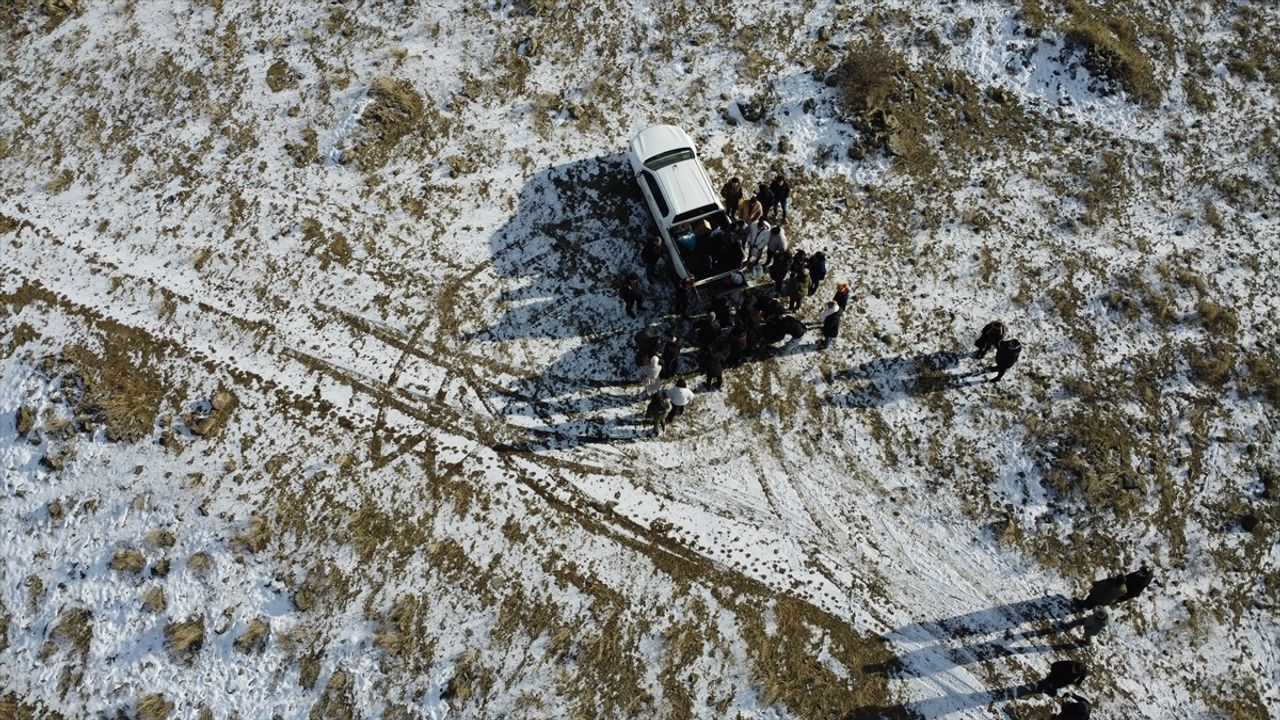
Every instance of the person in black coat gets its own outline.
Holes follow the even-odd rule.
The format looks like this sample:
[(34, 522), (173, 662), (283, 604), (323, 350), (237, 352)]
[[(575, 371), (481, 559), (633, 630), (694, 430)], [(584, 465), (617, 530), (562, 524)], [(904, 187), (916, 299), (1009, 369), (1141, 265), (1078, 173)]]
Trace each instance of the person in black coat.
[(772, 181), (769, 186), (774, 202), (770, 209), (780, 211), (781, 219), (782, 224), (786, 222), (790, 189), (789, 184), (783, 174), (779, 173)]
[(829, 301), (826, 307), (820, 316), (823, 332), (823, 341), (821, 347), (825, 349), (830, 346), (838, 335), (840, 322), (843, 312), (839, 308), (834, 301)]
[(817, 291), (821, 283), (827, 275), (827, 265), (825, 255), (823, 251), (817, 251), (808, 259), (808, 269), (810, 280), (809, 296), (813, 296)]
[(1085, 698), (1073, 693), (1069, 693), (1062, 698), (1061, 703), (1061, 708), (1058, 713), (1052, 716), (1051, 720), (1090, 720), (1091, 714), (1091, 705)]
[(1082, 663), (1070, 660), (1060, 660), (1052, 663), (1048, 674), (1037, 686), (1037, 691), (1046, 693), (1051, 696), (1055, 696), (1059, 690), (1071, 685), (1077, 685), (1087, 677), (1088, 671)]
[(761, 204), (763, 211), (763, 216), (768, 218), (776, 201), (774, 195), (767, 185), (760, 183), (755, 197)]
[(708, 390), (718, 390), (722, 389), (723, 383), (723, 358), (719, 349), (715, 348), (703, 352), (702, 365), (706, 376), (705, 385)]
[(683, 349), (683, 339), (675, 335), (670, 335), (667, 340), (662, 352), (660, 360), (662, 368), (660, 374), (660, 379), (669, 379), (677, 374), (681, 350)]
[(1142, 594), (1152, 581), (1153, 575), (1151, 568), (1144, 563), (1138, 570), (1126, 574), (1125, 579), (1125, 592), (1123, 596), (1119, 598), (1118, 602), (1133, 599)]
[(992, 382), (999, 381), (1018, 359), (1022, 350), (1022, 346), (1017, 339), (1001, 340), (997, 346), (995, 359), (997, 364), (992, 369), (998, 373), (993, 379), (992, 377)]
[(653, 236), (645, 245), (641, 251), (641, 257), (645, 266), (647, 279), (653, 281), (657, 274), (657, 265), (663, 255), (664, 249), (661, 237), (657, 236)]
[(1093, 582), (1086, 598), (1076, 602), (1077, 608), (1089, 610), (1099, 607), (1115, 604), (1125, 597), (1127, 593), (1126, 580), (1126, 575), (1116, 575)]
[(689, 276), (679, 282), (676, 289), (675, 296), (675, 308), (677, 313), (683, 318), (688, 317), (689, 309), (696, 298), (696, 290), (694, 286), (695, 280), (694, 276)]
[(627, 314), (634, 317), (637, 311), (643, 309), (643, 293), (640, 284), (640, 277), (635, 273), (628, 273), (620, 282), (618, 288), (619, 295), (623, 299)]
[(1005, 332), (1005, 326), (999, 321), (992, 321), (985, 325), (982, 329), (979, 337), (975, 343), (977, 350), (974, 358), (982, 359), (988, 351), (996, 346), (1003, 339)]
[(783, 286), (789, 271), (791, 262), (791, 254), (785, 250), (776, 255), (769, 269), (770, 278), (774, 281), (775, 293), (781, 294), (783, 290)]

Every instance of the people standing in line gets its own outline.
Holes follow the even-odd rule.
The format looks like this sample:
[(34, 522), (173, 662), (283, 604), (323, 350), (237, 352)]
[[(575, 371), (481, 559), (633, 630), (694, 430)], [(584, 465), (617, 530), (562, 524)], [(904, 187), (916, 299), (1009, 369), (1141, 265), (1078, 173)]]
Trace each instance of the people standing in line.
[(780, 218), (779, 222), (786, 223), (787, 216), (790, 187), (788, 182), (782, 173), (778, 173), (770, 183), (769, 188), (773, 197), (774, 203), (770, 210), (776, 211), (771, 213), (770, 217), (775, 216), (780, 211)]
[(826, 349), (833, 343), (838, 336), (841, 317), (843, 313), (834, 301), (829, 301), (826, 307), (819, 318), (822, 325), (823, 337), (822, 348)]
[(670, 422), (676, 417), (683, 414), (686, 408), (692, 400), (694, 396), (693, 392), (688, 389), (685, 379), (678, 379), (674, 387), (667, 390), (667, 395), (671, 405), (672, 406), (665, 421)]
[(1036, 685), (1036, 691), (1045, 693), (1051, 696), (1056, 696), (1057, 692), (1071, 685), (1077, 685), (1088, 676), (1088, 669), (1079, 662), (1071, 660), (1062, 660), (1051, 663), (1048, 675)]
[(1119, 598), (1118, 603), (1136, 598), (1141, 595), (1150, 584), (1153, 578), (1153, 574), (1151, 568), (1143, 562), (1138, 569), (1125, 575), (1125, 585), (1126, 591), (1123, 596)]
[(1022, 347), (1017, 339), (1009, 339), (1000, 341), (996, 349), (996, 365), (992, 369), (998, 373), (991, 381), (999, 381), (1011, 367), (1015, 364), (1019, 357), (1022, 350)]
[(763, 207), (758, 197), (741, 200), (738, 218), (749, 224), (753, 223), (763, 218), (764, 214)]
[(1091, 705), (1086, 699), (1074, 693), (1068, 693), (1061, 699), (1061, 709), (1049, 720), (1091, 720)]
[(660, 391), (650, 396), (645, 415), (653, 429), (653, 436), (657, 436), (664, 430), (668, 415), (671, 409), (671, 404), (665, 392)]
[(660, 375), (661, 379), (669, 379), (675, 375), (678, 371), (680, 353), (683, 348), (683, 338), (673, 334), (668, 337), (662, 352), (661, 357), (662, 369)]
[(775, 199), (773, 193), (765, 183), (760, 183), (758, 187), (755, 197), (761, 205), (763, 216), (769, 216), (775, 203)]
[(725, 202), (725, 208), (732, 218), (736, 215), (744, 195), (744, 189), (740, 178), (733, 177), (722, 187), (721, 194)]
[(808, 261), (808, 271), (810, 282), (809, 296), (815, 295), (821, 283), (827, 275), (827, 265), (824, 251), (819, 250), (812, 255)]
[(636, 273), (632, 272), (627, 274), (620, 283), (618, 289), (619, 294), (623, 300), (628, 316), (635, 317), (638, 310), (643, 310), (643, 292), (641, 288), (640, 279)]
[(838, 283), (836, 291), (833, 300), (842, 312), (846, 309), (850, 293), (850, 286), (846, 283)]
[(778, 255), (789, 252), (789, 244), (784, 229), (780, 226), (774, 226), (770, 229), (767, 248), (768, 252), (766, 260), (767, 265), (772, 263)]
[(769, 276), (773, 280), (775, 293), (781, 294), (783, 290), (783, 285), (790, 268), (790, 253), (784, 250), (772, 258), (769, 270)]
[(661, 237), (656, 235), (651, 237), (641, 251), (641, 257), (644, 263), (646, 271), (646, 278), (650, 281), (655, 280), (657, 273), (657, 266), (663, 255), (664, 249)]
[(975, 343), (976, 349), (975, 358), (979, 359), (983, 358), (988, 351), (996, 347), (1003, 338), (1005, 333), (1005, 326), (999, 321), (993, 321), (986, 324), (981, 330), (980, 335)]

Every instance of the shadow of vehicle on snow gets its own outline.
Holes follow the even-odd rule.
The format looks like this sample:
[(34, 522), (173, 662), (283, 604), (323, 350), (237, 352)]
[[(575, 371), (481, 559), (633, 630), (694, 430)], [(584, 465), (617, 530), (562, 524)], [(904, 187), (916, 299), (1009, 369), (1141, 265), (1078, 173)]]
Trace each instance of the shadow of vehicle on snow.
[[(501, 444), (499, 450), (533, 451), (571, 446), (583, 442), (623, 441), (642, 437), (639, 417), (643, 409), (633, 370), (632, 339), (655, 314), (655, 306), (666, 307), (671, 288), (663, 286), (636, 319), (627, 315), (615, 288), (622, 275), (643, 268), (638, 255), (643, 240), (655, 231), (623, 155), (613, 154), (557, 165), (532, 176), (521, 189), (516, 214), (490, 237), (491, 264), (503, 287), (487, 298), (501, 309), (496, 320), (483, 329), (462, 336), (465, 343), (498, 343), (506, 356), (500, 358), (515, 377), (495, 382), (487, 392), (494, 407), (528, 435), (528, 441)], [(554, 361), (525, 376), (518, 367), (539, 365), (540, 357), (527, 357), (523, 339), (550, 345)], [(636, 422), (612, 416), (615, 410), (636, 404)]]

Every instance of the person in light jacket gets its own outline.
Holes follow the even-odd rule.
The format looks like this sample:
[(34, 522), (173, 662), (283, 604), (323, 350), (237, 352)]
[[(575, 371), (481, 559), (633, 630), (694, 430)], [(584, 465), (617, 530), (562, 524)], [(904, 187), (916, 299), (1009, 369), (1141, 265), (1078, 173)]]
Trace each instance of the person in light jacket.
[(687, 382), (683, 379), (679, 379), (674, 387), (667, 390), (667, 396), (671, 404), (671, 409), (666, 419), (668, 423), (683, 413), (694, 397), (694, 393), (687, 388)]

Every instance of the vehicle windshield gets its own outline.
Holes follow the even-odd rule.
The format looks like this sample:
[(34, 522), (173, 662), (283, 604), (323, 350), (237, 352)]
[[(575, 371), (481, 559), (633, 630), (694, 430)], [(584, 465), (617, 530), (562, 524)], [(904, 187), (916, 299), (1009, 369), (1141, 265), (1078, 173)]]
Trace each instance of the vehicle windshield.
[(661, 153), (650, 158), (645, 162), (645, 166), (655, 171), (667, 166), (680, 162), (694, 158), (694, 153), (692, 149), (686, 148), (681, 148)]
[(673, 225), (683, 222), (699, 218), (721, 209), (715, 204), (710, 204), (692, 210), (686, 211), (675, 216), (672, 220)]

